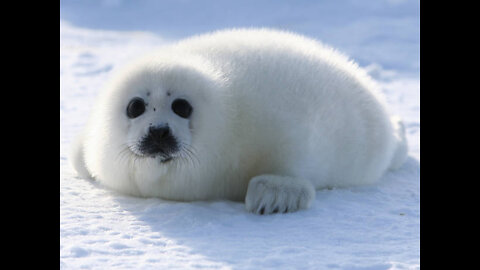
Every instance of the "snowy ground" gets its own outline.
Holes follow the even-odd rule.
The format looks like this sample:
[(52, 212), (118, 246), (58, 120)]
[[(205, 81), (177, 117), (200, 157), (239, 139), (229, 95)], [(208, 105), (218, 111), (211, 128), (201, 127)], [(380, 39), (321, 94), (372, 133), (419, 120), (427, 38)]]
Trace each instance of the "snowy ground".
[[(183, 269), (187, 268), (254, 269), (345, 269), (354, 270), (419, 269), (420, 190), (419, 185), (420, 166), (419, 41), (418, 2), (412, 1), (361, 1), (330, 1), (328, 5), (319, 3), (294, 6), (290, 2), (278, 1), (277, 9), (270, 9), (276, 2), (266, 1), (256, 6), (248, 1), (246, 6), (224, 6), (226, 1), (207, 1), (218, 4), (202, 13), (201, 7), (193, 7), (181, 22), (166, 15), (164, 7), (176, 14), (187, 1), (169, 2), (139, 1), (138, 7), (131, 7), (123, 1), (99, 1), (97, 6), (81, 1), (61, 1), (60, 100), (60, 265), (62, 269)], [(127, 61), (159, 45), (167, 43), (188, 35), (230, 26), (267, 26), (287, 29), (306, 34), (337, 47), (359, 61), (380, 84), (393, 113), (400, 115), (406, 123), (410, 154), (408, 161), (400, 170), (388, 173), (377, 185), (365, 187), (319, 191), (311, 209), (284, 215), (258, 216), (245, 212), (243, 204), (228, 201), (183, 203), (129, 197), (107, 190), (92, 181), (77, 178), (67, 159), (70, 142), (83, 125), (98, 92), (114, 70)], [(148, 15), (157, 11), (159, 16)]]

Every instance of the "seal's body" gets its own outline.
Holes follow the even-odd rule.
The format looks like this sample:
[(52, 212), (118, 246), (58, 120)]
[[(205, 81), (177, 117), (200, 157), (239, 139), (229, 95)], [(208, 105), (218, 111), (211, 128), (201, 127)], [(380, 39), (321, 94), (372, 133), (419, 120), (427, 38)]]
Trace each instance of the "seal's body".
[(289, 212), (308, 207), (315, 196), (315, 189), (327, 187), (342, 187), (375, 183), (386, 170), (397, 168), (406, 160), (407, 148), (403, 127), (400, 121), (389, 116), (372, 82), (364, 72), (344, 56), (316, 41), (293, 34), (265, 29), (251, 30), (242, 29), (217, 32), (188, 39), (161, 49), (124, 69), (101, 95), (86, 129), (73, 148), (72, 162), (80, 175), (92, 177), (117, 190), (137, 196), (154, 196), (166, 199), (186, 201), (216, 199), (245, 200), (247, 210), (257, 213)]

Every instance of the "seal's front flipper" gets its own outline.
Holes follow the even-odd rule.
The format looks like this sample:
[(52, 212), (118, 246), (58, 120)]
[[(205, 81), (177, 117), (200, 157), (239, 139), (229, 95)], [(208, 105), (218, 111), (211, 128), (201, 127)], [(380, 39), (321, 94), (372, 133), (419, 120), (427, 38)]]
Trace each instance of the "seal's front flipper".
[(290, 177), (273, 175), (259, 175), (251, 179), (249, 183), (245, 200), (246, 208), (249, 211), (258, 214), (286, 213), (308, 208), (311, 204), (315, 197), (315, 188), (309, 181), (302, 179)]

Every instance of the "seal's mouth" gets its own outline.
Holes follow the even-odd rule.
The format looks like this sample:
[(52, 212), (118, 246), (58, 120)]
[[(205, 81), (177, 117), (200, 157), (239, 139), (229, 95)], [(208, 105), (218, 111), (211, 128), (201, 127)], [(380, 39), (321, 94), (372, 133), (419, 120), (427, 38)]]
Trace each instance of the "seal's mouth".
[(157, 153), (146, 153), (144, 152), (139, 155), (145, 158), (150, 158), (156, 160), (162, 164), (167, 163), (173, 160), (177, 157), (177, 152), (165, 152), (161, 151)]
[(155, 161), (161, 164), (165, 164), (177, 161), (177, 160), (195, 165), (199, 165), (199, 160), (195, 150), (192, 146), (182, 144), (171, 151), (166, 152), (162, 150), (157, 152), (152, 152), (140, 151), (139, 143), (138, 144), (128, 146), (128, 148), (133, 155), (139, 159), (150, 159)]
[(166, 151), (163, 149), (159, 149), (155, 147), (150, 147), (148, 148), (144, 147), (139, 143), (140, 144), (136, 144), (128, 146), (129, 149), (133, 154), (134, 155), (139, 158), (150, 158), (156, 160), (161, 163), (167, 163), (175, 159), (180, 153), (179, 154), (180, 149), (177, 147), (171, 148)]
[(163, 153), (156, 153), (156, 154), (140, 152), (136, 147), (129, 147), (131, 153), (138, 158), (143, 159), (151, 159), (156, 160), (161, 163), (164, 164), (169, 162), (175, 159), (177, 157), (174, 155)]
[(168, 157), (163, 158), (159, 161), (162, 163), (166, 163), (174, 159), (173, 158), (173, 157), (170, 156)]

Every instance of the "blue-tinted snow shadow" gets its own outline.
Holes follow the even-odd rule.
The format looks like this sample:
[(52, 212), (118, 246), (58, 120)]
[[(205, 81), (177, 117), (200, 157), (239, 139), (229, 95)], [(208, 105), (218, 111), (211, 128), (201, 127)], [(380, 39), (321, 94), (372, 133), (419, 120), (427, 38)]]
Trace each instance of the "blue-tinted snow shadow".
[[(401, 261), (406, 258), (412, 258), (406, 253), (419, 252), (419, 183), (420, 163), (411, 156), (399, 170), (387, 173), (378, 185), (344, 189), (322, 190), (317, 192), (316, 200), (311, 208), (294, 213), (260, 216), (246, 212), (243, 203), (226, 201), (185, 203), (166, 201), (152, 198), (143, 200), (140, 204), (137, 198), (119, 196), (115, 199), (124, 209), (130, 212), (155, 232), (189, 248), (192, 254), (199, 254), (213, 261), (232, 266), (241, 266), (265, 268), (281, 265), (289, 265), (294, 267), (323, 268), (329, 269), (354, 267), (360, 260), (362, 265), (374, 266), (378, 269), (388, 269), (392, 267), (391, 261)], [(355, 261), (345, 260), (345, 256), (351, 259)]]

